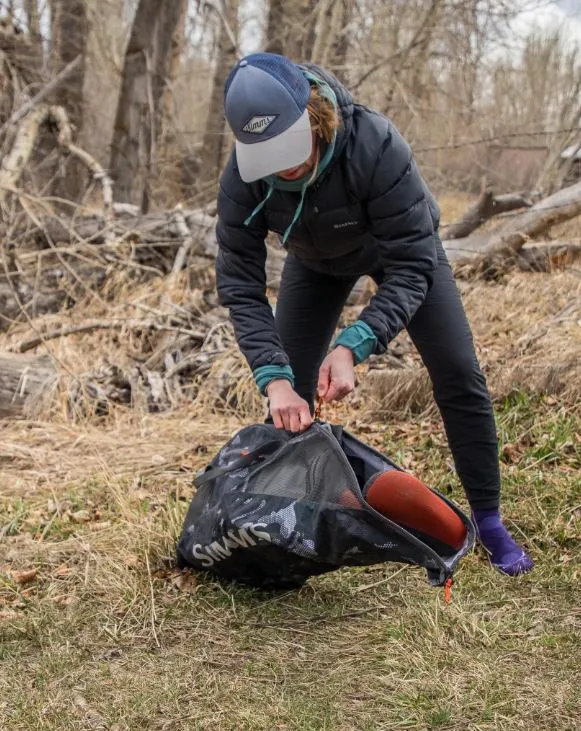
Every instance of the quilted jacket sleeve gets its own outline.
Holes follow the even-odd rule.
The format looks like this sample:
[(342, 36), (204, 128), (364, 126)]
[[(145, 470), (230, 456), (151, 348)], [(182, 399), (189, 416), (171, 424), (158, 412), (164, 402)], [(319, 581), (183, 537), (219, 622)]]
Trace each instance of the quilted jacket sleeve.
[(216, 262), (216, 284), (220, 304), (228, 308), (238, 344), (252, 370), (265, 365), (288, 365), (288, 358), (275, 330), (273, 312), (266, 295), (266, 276), (265, 272), (267, 227), (262, 212), (257, 213), (247, 225), (243, 223), (249, 218), (260, 201), (256, 186), (247, 185), (242, 182), (235, 168), (235, 158), (233, 154), (221, 178), (218, 199), (218, 214), (216, 230), (218, 246), (218, 254)]
[(380, 242), (381, 267), (383, 271), (383, 280), (369, 304), (362, 312), (359, 319), (370, 327), (377, 339), (375, 352), (382, 353), (389, 343), (409, 322), (425, 298), (437, 265), (437, 230), (439, 215), (436, 204), (418, 170), (409, 147), (397, 130), (391, 124), (388, 136), (377, 159), (367, 198), (367, 209), (374, 237)]

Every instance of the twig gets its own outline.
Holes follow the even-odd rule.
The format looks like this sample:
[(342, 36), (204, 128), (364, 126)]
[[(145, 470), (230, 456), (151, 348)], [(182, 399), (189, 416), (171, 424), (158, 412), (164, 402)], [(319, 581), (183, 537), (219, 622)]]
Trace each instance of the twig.
[(219, 0), (204, 0), (204, 4), (208, 7), (212, 8), (217, 14), (230, 41), (237, 57), (241, 59), (241, 53), (234, 33), (223, 11)]
[(79, 55), (65, 67), (49, 82), (34, 96), (13, 113), (9, 119), (0, 127), (0, 136), (12, 125), (17, 123), (23, 118), (37, 105), (55, 90), (62, 82), (68, 78), (81, 62), (81, 55)]
[(118, 329), (126, 327), (132, 329), (149, 329), (162, 332), (175, 332), (189, 336), (197, 339), (203, 340), (204, 334), (196, 331), (157, 323), (146, 320), (127, 320), (121, 319), (108, 321), (100, 320), (91, 321), (54, 330), (23, 341), (17, 347), (18, 352), (23, 353), (33, 349), (46, 341), (82, 332), (89, 332), (100, 329)]
[(103, 215), (106, 220), (111, 220), (113, 208), (112, 181), (98, 162), (87, 152), (72, 142), (72, 132), (66, 111), (62, 107), (56, 106), (51, 107), (41, 106), (32, 112), (19, 128), (16, 138), (9, 153), (5, 157), (0, 168), (0, 204), (2, 204), (7, 192), (14, 188), (19, 178), (26, 166), (31, 155), (42, 124), (49, 121), (53, 122), (58, 129), (57, 142), (61, 148), (80, 159), (93, 175), (94, 179), (100, 182), (103, 192)]
[(359, 587), (354, 590), (354, 593), (358, 593), (390, 582), (398, 575), (404, 571), (409, 567), (407, 566), (403, 566), (394, 573), (386, 578), (376, 582)]
[(57, 124), (59, 132), (57, 139), (60, 146), (65, 150), (79, 159), (90, 171), (96, 181), (100, 182), (103, 193), (103, 214), (106, 221), (111, 220), (113, 212), (113, 204), (112, 181), (103, 168), (96, 159), (83, 149), (72, 143), (72, 132), (66, 111), (61, 107), (54, 106), (50, 108), (49, 112), (53, 121)]
[(188, 254), (192, 247), (194, 242), (192, 234), (185, 219), (181, 206), (177, 206), (172, 216), (172, 221), (176, 226), (179, 235), (183, 238), (183, 242), (180, 246), (176, 254), (172, 268), (168, 278), (168, 286), (171, 286), (183, 268), (185, 264)]
[(158, 648), (161, 646), (158, 637), (156, 630), (156, 623), (157, 619), (155, 607), (155, 599), (154, 595), (153, 586), (152, 575), (147, 550), (145, 554), (146, 563), (150, 593), (151, 607), (151, 621), (152, 631), (156, 644)]

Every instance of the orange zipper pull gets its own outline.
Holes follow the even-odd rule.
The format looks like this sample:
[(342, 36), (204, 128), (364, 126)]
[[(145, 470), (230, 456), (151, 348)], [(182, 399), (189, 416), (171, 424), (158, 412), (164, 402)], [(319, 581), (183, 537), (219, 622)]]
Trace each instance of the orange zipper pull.
[(321, 417), (323, 401), (321, 397), (317, 395), (317, 403), (314, 414), (314, 419), (318, 421)]
[(453, 582), (452, 578), (448, 577), (446, 581), (444, 587), (445, 585), (444, 598), (446, 603), (450, 603), (451, 599), (451, 593)]

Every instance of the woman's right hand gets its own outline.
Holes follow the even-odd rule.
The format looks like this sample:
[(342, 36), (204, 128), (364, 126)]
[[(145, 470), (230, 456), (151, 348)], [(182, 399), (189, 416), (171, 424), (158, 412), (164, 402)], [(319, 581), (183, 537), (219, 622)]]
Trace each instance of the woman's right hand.
[(281, 379), (271, 381), (266, 388), (270, 410), (275, 427), (295, 433), (304, 431), (310, 427), (313, 422), (308, 403), (297, 394), (288, 380)]

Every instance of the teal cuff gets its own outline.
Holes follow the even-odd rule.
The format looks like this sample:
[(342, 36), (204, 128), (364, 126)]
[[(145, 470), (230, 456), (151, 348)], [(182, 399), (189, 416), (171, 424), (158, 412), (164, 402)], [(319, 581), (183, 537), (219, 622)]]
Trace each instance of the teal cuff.
[(348, 348), (353, 352), (355, 364), (358, 364), (364, 361), (375, 352), (377, 342), (377, 338), (370, 327), (364, 321), (358, 320), (343, 330), (334, 342), (334, 348), (340, 345)]
[(289, 380), (294, 389), (294, 375), (290, 366), (272, 365), (265, 365), (257, 368), (252, 372), (259, 390), (262, 395), (265, 395), (266, 388), (271, 381), (283, 379)]

